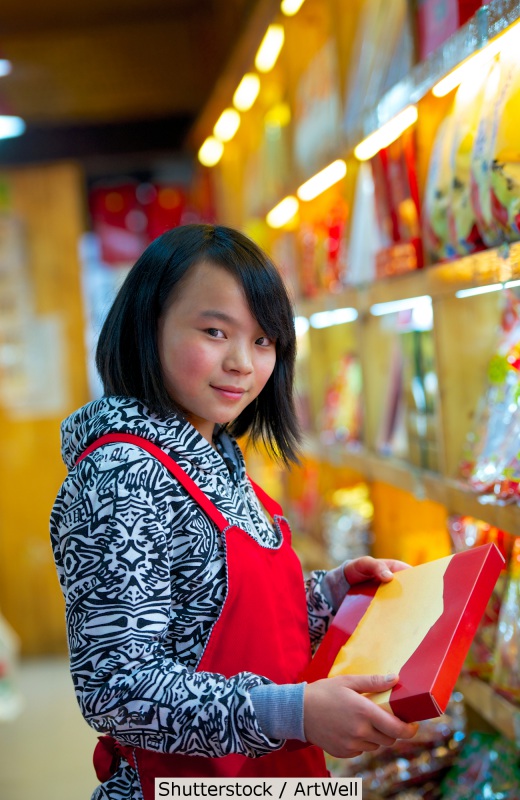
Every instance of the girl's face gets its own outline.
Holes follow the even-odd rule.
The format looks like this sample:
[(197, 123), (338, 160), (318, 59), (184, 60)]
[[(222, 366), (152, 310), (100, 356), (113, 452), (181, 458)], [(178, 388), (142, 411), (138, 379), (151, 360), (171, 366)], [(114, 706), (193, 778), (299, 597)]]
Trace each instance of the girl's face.
[(176, 295), (159, 320), (158, 333), (159, 356), (166, 388), (170, 396), (183, 411), (189, 422), (212, 444), (215, 423), (223, 424), (234, 420), (261, 392), (273, 371), (276, 359), (275, 342), (267, 337), (250, 311), (241, 285), (225, 268), (203, 261), (191, 267)]

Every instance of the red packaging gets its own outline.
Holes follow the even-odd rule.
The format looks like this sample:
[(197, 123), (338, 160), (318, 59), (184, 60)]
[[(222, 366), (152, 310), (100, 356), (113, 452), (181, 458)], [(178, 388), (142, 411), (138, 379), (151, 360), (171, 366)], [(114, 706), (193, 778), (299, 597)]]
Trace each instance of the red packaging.
[(376, 674), (399, 673), (399, 683), (388, 692), (371, 695), (371, 699), (405, 721), (416, 721), (436, 717), (444, 713), (475, 633), (505, 560), (495, 544), (487, 544), (396, 573), (388, 584), (362, 584), (351, 588), (303, 677), (308, 682), (341, 674)]
[(478, 0), (453, 0), (449, 3), (444, 0), (418, 0), (417, 24), (418, 28), (419, 58), (423, 61), (441, 45), (474, 15), (478, 8), (485, 4)]

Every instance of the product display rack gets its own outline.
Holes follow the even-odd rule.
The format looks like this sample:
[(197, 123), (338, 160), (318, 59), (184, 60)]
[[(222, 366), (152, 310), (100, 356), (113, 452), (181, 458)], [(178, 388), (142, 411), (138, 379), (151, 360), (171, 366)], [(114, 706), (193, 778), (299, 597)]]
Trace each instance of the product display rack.
[[(356, 309), (357, 319), (337, 327), (344, 337), (344, 346), (358, 355), (362, 374), (363, 431), (360, 443), (325, 443), (321, 437), (318, 421), (325, 394), (325, 386), (312, 387), (309, 408), (311, 424), (304, 443), (304, 452), (318, 467), (323, 463), (340, 471), (345, 468), (367, 482), (385, 484), (421, 500), (429, 500), (442, 506), (446, 512), (474, 517), (510, 533), (520, 535), (520, 505), (500, 505), (478, 495), (460, 478), (460, 466), (467, 436), (474, 420), (477, 403), (485, 391), (487, 370), (496, 345), (502, 290), (509, 282), (520, 281), (520, 242), (435, 264), (398, 276), (355, 285), (345, 285), (337, 292), (318, 291), (311, 297), (296, 297), (296, 314), (309, 319), (316, 313), (344, 308)], [(438, 454), (435, 470), (423, 468), (407, 458), (381, 455), (378, 441), (386, 396), (385, 386), (388, 370), (391, 334), (371, 311), (373, 305), (428, 296), (431, 300), (433, 315), (432, 335), (438, 394), (434, 417), (434, 433)], [(344, 158), (350, 172), (355, 146), (410, 104), (418, 105), (417, 139), (418, 151), (417, 178), (423, 194), (434, 135), (441, 120), (446, 116), (452, 97), (434, 98), (430, 92), (437, 82), (459, 64), (520, 19), (520, 3), (516, 0), (492, 0), (427, 59), (417, 64), (348, 130), (342, 130), (337, 150), (320, 166), (324, 167), (334, 158)], [(492, 727), (520, 746), (520, 710), (481, 680), (464, 675), (457, 684), (468, 705)], [(237, 165), (247, 157), (249, 147), (243, 138), (238, 146), (232, 143), (218, 170), (228, 223), (246, 226), (251, 221), (241, 216), (235, 199), (243, 177)], [(309, 327), (305, 350), (307, 382), (322, 383), (328, 356), (339, 352), (338, 345), (328, 345), (326, 332)], [(197, 130), (198, 138), (214, 114), (213, 109), (229, 104), (230, 90), (242, 76), (229, 73), (208, 105), (208, 114), (202, 117)], [(272, 204), (293, 193), (304, 176), (292, 174)], [(458, 299), (457, 292), (500, 284), (499, 290)], [(277, 234), (271, 234), (263, 242), (268, 248)], [(250, 230), (262, 230), (260, 223)]]
[(476, 678), (461, 675), (456, 687), (463, 693), (466, 703), (493, 728), (501, 733), (520, 747), (520, 709), (495, 692), (490, 685)]
[[(477, 308), (496, 304), (496, 298), (491, 294), (459, 301), (454, 297), (457, 291), (495, 284), (504, 284), (520, 279), (520, 242), (409, 273), (355, 288), (349, 288), (337, 294), (328, 294), (298, 303), (298, 313), (308, 317), (317, 312), (349, 306), (357, 309), (359, 317), (352, 325), (358, 326), (357, 337), (361, 342), (365, 333), (364, 327), (374, 321), (370, 319), (370, 307), (377, 303), (401, 300), (427, 295), (431, 297), (434, 310), (434, 318), (441, 315), (446, 304), (448, 318), (458, 316), (456, 303), (473, 302)], [(461, 450), (460, 421), (461, 407), (458, 401), (452, 405), (449, 396), (441, 391), (440, 423), (451, 429), (459, 428), (456, 447), (451, 441), (445, 448), (445, 468), (439, 473), (421, 469), (402, 459), (380, 456), (369, 443), (357, 446), (321, 444), (316, 437), (308, 437), (306, 444), (308, 452), (333, 464), (349, 467), (370, 481), (379, 480), (414, 494), (418, 499), (429, 498), (444, 505), (449, 512), (477, 517), (495, 526), (513, 533), (520, 530), (520, 507), (516, 505), (501, 505), (483, 500), (456, 476)], [(488, 327), (487, 335), (492, 337), (492, 328), (497, 319), (492, 315), (480, 321)], [(371, 369), (369, 363), (364, 367), (365, 383), (369, 387)], [(439, 363), (439, 386), (443, 387), (443, 364)], [(468, 391), (467, 404), (471, 405), (474, 395)], [(453, 354), (449, 352), (446, 367), (450, 367)], [(368, 395), (365, 402), (370, 406), (371, 399)], [(439, 337), (440, 350), (444, 341)], [(456, 418), (450, 424), (450, 414)], [(449, 351), (449, 336), (446, 343)]]

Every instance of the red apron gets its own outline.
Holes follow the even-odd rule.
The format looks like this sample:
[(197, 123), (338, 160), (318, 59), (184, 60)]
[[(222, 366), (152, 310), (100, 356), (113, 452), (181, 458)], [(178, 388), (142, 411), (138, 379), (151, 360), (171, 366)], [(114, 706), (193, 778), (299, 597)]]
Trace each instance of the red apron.
[[(97, 440), (83, 453), (82, 458), (104, 443), (121, 442), (136, 444), (154, 455), (165, 465), (216, 525), (225, 540), (227, 571), (227, 592), (222, 611), (212, 630), (197, 670), (218, 673), (228, 678), (245, 671), (266, 677), (277, 684), (297, 683), (311, 656), (306, 599), (301, 565), (291, 546), (290, 528), (282, 516), (282, 508), (258, 486), (251, 482), (259, 500), (281, 528), (283, 539), (281, 546), (274, 550), (261, 546), (244, 530), (229, 524), (217, 508), (176, 462), (157, 446), (145, 439), (131, 434), (109, 434)], [(234, 754), (217, 758), (164, 753), (121, 745), (110, 737), (101, 737), (94, 754), (97, 777), (104, 782), (115, 772), (121, 754), (138, 772), (145, 800), (154, 800), (154, 777), (325, 777), (329, 775), (322, 750), (302, 742), (289, 741), (279, 750), (257, 758)]]

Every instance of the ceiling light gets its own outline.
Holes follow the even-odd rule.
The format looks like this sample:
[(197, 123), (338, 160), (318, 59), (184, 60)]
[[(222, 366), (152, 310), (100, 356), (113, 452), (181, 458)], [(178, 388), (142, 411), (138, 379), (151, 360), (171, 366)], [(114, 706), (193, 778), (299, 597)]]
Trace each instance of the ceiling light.
[(354, 148), (354, 155), (358, 160), (363, 161), (370, 159), (380, 150), (388, 146), (394, 141), (408, 128), (415, 123), (418, 117), (417, 107), (413, 106), (408, 106), (401, 112), (378, 130), (371, 134)]
[(338, 159), (325, 168), (301, 185), (297, 191), (297, 194), (300, 199), (306, 201), (313, 199), (343, 178), (346, 174), (347, 170), (347, 166), (345, 161)]
[(357, 319), (358, 313), (356, 309), (347, 307), (320, 312), (312, 314), (310, 318), (310, 325), (316, 329), (320, 329), (351, 322)]
[(201, 164), (208, 167), (216, 166), (222, 156), (224, 148), (222, 142), (214, 137), (208, 137), (204, 142), (198, 152), (198, 158)]
[(279, 203), (267, 214), (266, 219), (269, 226), (273, 228), (278, 228), (282, 227), (292, 219), (298, 213), (299, 205), (297, 198), (293, 196), (288, 196)]
[(271, 24), (268, 28), (255, 57), (255, 66), (261, 72), (265, 73), (270, 71), (274, 66), (283, 45), (285, 36), (283, 26), (278, 24)]
[(16, 116), (8, 116), (0, 115), (0, 139), (16, 137), (21, 135), (25, 132), (26, 126), (24, 120)]
[(246, 73), (240, 82), (233, 96), (233, 104), (238, 110), (243, 112), (249, 110), (256, 100), (260, 90), (260, 78), (254, 73)]
[(240, 126), (240, 115), (235, 109), (229, 108), (222, 112), (215, 125), (213, 130), (214, 136), (222, 142), (227, 142), (231, 140)]
[(456, 67), (435, 85), (432, 90), (433, 95), (437, 97), (442, 97), (446, 95), (458, 86), (467, 76), (473, 76), (474, 70), (481, 68), (495, 56), (520, 33), (520, 27), (517, 23), (509, 28), (480, 50), (473, 54), (467, 59)]
[(282, 0), (281, 5), (281, 10), (284, 15), (289, 16), (294, 16), (300, 9), (303, 4), (304, 0)]
[(296, 316), (294, 319), (294, 324), (296, 336), (302, 336), (308, 331), (309, 327), (309, 321), (306, 317), (302, 316)]
[(400, 300), (377, 303), (371, 306), (370, 313), (374, 316), (381, 316), (406, 310), (420, 309), (427, 306), (431, 306), (431, 296), (425, 295)]
[(503, 283), (492, 284), (483, 286), (475, 287), (463, 290), (458, 291), (454, 294), (459, 299), (463, 298), (487, 293), (497, 291), (503, 288)]
[(6, 59), (2, 58), (0, 58), (0, 77), (3, 77), (9, 74), (12, 70), (12, 65), (10, 61)]

